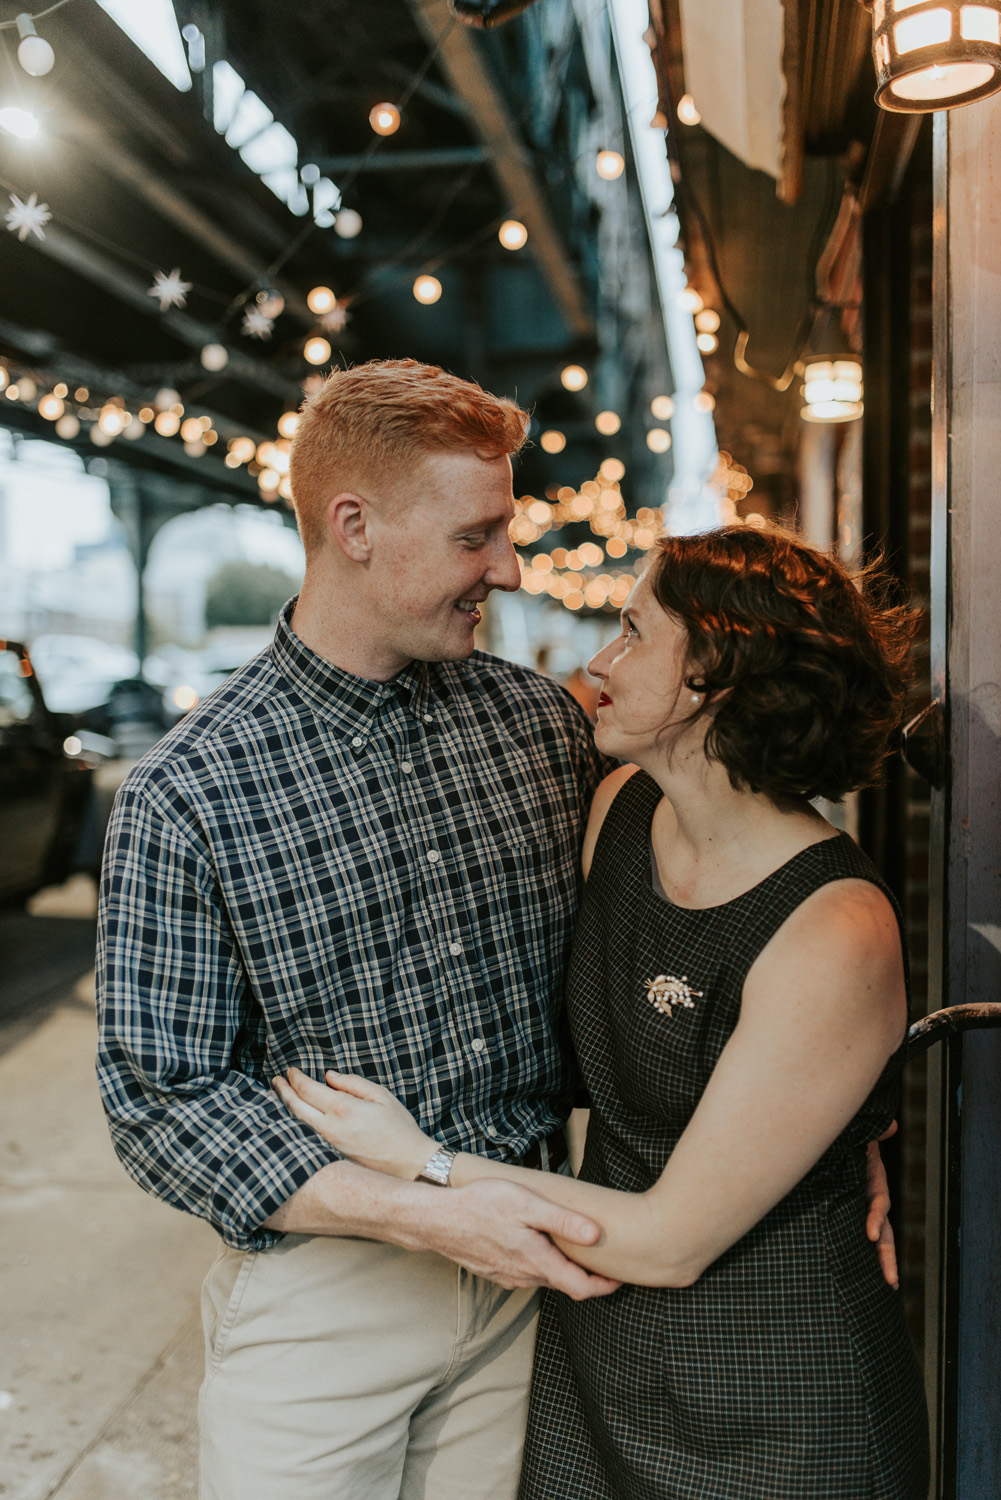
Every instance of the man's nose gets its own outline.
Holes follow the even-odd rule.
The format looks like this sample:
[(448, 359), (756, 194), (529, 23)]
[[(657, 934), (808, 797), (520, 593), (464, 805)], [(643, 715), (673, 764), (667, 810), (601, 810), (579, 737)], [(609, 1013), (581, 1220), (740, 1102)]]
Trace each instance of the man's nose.
[(486, 581), (490, 587), (510, 592), (519, 589), (521, 574), (517, 553), (509, 537), (505, 536), (492, 557)]

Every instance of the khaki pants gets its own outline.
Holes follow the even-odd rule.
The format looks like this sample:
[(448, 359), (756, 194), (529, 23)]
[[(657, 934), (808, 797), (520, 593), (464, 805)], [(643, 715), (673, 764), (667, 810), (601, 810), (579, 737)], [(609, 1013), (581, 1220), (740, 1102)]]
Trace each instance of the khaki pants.
[(201, 1500), (513, 1500), (517, 1492), (536, 1324), (537, 1292), (504, 1290), (431, 1253), (414, 1253), (372, 1241), (288, 1235), (275, 1249), (261, 1254), (223, 1250), (204, 1283), (202, 1302), (206, 1337), (206, 1374), (201, 1393)]

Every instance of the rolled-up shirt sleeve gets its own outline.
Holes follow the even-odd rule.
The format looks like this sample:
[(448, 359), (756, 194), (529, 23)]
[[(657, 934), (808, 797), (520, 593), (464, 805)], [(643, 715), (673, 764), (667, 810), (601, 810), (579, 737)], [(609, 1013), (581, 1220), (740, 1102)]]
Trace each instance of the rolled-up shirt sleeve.
[(98, 1079), (115, 1149), (127, 1171), (144, 1189), (174, 1206), (211, 1222), (227, 1244), (239, 1249), (266, 1249), (282, 1237), (260, 1225), (320, 1168), (339, 1158), (333, 1148), (288, 1113), (268, 1085), (262, 1030), (211, 863), (199, 841), (193, 820), (182, 818), (157, 787), (141, 783), (120, 792), (108, 831), (100, 903), (97, 969), (99, 1030)]

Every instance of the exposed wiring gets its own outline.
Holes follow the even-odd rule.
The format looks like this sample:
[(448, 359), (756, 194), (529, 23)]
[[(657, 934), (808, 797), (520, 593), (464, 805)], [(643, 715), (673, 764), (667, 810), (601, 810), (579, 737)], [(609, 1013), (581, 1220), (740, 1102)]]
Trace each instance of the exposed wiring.
[[(29, 19), (33, 22), (41, 20), (58, 10), (67, 4), (71, 3), (71, 0), (57, 0), (52, 4), (37, 12), (30, 14)], [(20, 17), (11, 20), (0, 22), (0, 30), (16, 28)]]

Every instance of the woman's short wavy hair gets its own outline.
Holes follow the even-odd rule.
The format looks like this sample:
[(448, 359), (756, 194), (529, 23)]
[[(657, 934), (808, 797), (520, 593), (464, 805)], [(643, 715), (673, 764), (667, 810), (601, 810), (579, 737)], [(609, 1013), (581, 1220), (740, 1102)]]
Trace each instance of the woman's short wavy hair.
[(691, 667), (685, 686), (707, 693), (699, 714), (709, 715), (706, 754), (726, 767), (732, 786), (774, 796), (840, 799), (848, 792), (876, 783), (902, 720), (909, 669), (909, 649), (919, 615), (893, 599), (896, 584), (875, 565), (853, 575), (835, 559), (781, 528), (731, 525), (704, 534), (659, 540), (648, 580), (660, 605), (683, 623), (689, 638)]

